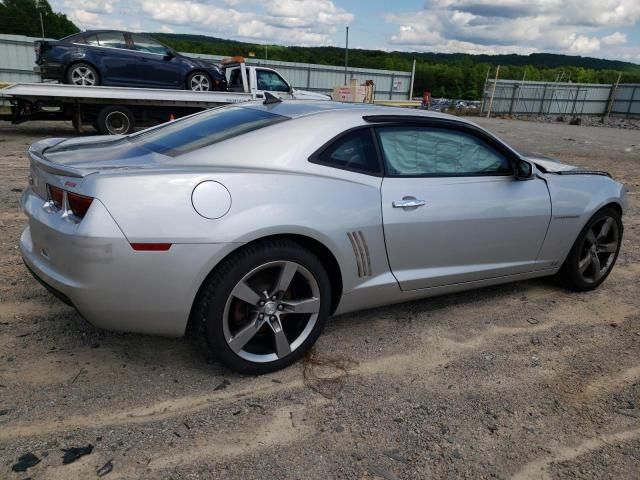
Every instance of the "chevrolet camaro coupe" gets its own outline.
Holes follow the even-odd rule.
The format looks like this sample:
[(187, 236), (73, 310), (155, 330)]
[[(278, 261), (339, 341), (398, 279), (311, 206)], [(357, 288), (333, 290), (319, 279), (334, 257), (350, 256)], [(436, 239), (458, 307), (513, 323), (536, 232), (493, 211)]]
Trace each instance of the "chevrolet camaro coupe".
[(329, 102), (281, 101), (269, 96), (265, 102), (219, 107), (126, 136), (42, 140), (29, 148), (30, 176), (21, 204), (29, 220), (19, 243), (25, 265), (37, 279), (94, 325), (104, 329), (176, 336), (192, 331), (205, 337), (211, 350), (225, 365), (239, 372), (257, 374), (283, 368), (300, 358), (317, 340), (329, 316), (451, 292), (545, 276), (558, 276), (571, 290), (594, 290), (610, 274), (620, 249), (626, 205), (625, 188), (604, 172), (583, 170), (549, 159), (522, 155), (479, 126), (461, 118), (424, 111)]

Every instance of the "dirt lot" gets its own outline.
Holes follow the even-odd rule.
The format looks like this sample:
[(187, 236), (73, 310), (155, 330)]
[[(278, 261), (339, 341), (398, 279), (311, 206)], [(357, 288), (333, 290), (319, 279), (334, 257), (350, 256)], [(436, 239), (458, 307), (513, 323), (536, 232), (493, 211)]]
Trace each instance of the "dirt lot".
[[(0, 456), (0, 479), (49, 479), (96, 478), (96, 469), (112, 459), (113, 470), (104, 478), (241, 478), (384, 478), (640, 478), (640, 204), (640, 134), (636, 131), (500, 120), (481, 121), (519, 149), (556, 156), (579, 165), (607, 170), (629, 187), (631, 210), (627, 216), (622, 252), (613, 273), (599, 290), (585, 294), (569, 293), (548, 280), (519, 283), (374, 310), (332, 319), (310, 359), (286, 370), (258, 378), (236, 376), (215, 363), (194, 342), (105, 332), (95, 329), (39, 286), (23, 268), (16, 245), (25, 220), (17, 204), (28, 173), (24, 150), (38, 138), (73, 134), (71, 128), (37, 124), (19, 127), (0, 125)], [(68, 465), (62, 464), (62, 448), (94, 445), (93, 452)], [(11, 466), (28, 451), (42, 460), (25, 473), (11, 473)]]

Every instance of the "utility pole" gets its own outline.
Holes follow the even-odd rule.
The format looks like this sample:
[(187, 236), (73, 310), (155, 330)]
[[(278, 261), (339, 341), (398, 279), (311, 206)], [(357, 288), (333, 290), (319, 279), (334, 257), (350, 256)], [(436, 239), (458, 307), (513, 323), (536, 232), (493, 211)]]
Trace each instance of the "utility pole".
[(268, 45), (265, 44), (265, 61), (269, 60), (268, 59)]
[(36, 8), (38, 9), (41, 26), (41, 31), (42, 39), (46, 38), (45, 37), (44, 31), (44, 27), (42, 13), (40, 9), (40, 4), (39, 0), (36, 0)]
[(348, 51), (349, 31), (349, 26), (346, 26), (346, 37), (345, 58), (345, 70), (344, 75), (345, 79), (344, 81), (344, 85), (347, 85), (347, 79), (348, 59)]

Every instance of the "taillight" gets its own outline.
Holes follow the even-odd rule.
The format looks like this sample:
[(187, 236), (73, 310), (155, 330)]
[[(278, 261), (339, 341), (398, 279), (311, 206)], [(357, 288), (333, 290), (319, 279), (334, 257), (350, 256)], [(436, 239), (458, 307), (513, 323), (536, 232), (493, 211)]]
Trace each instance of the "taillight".
[(69, 192), (67, 192), (67, 201), (69, 208), (74, 215), (79, 218), (83, 218), (87, 212), (93, 200), (93, 198)]
[(85, 216), (94, 198), (63, 190), (64, 189), (47, 184), (48, 200), (53, 203), (56, 208), (62, 209), (64, 205), (64, 196), (66, 192), (66, 208), (76, 217), (81, 219)]
[(55, 207), (59, 209), (62, 208), (63, 202), (63, 193), (64, 193), (63, 189), (53, 186), (47, 184), (48, 199), (55, 205)]

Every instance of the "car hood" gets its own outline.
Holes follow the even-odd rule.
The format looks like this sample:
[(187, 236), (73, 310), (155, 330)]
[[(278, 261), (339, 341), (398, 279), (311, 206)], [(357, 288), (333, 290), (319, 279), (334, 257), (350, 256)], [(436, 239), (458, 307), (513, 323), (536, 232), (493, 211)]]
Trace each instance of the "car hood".
[(119, 135), (113, 136), (94, 136), (66, 139), (54, 138), (41, 141), (32, 145), (29, 150), (30, 157), (41, 165), (40, 167), (53, 173), (75, 176), (84, 176), (106, 170), (124, 170), (154, 168), (168, 166), (171, 159), (165, 155), (154, 152), (137, 143), (130, 141), (127, 136)]
[(575, 175), (579, 174), (594, 175), (600, 175), (611, 176), (606, 172), (586, 169), (561, 162), (557, 159), (535, 154), (523, 154), (522, 158), (535, 164), (538, 169), (545, 173), (564, 175)]
[(534, 163), (537, 167), (545, 172), (552, 173), (556, 173), (562, 171), (567, 171), (574, 170), (578, 169), (578, 167), (568, 164), (561, 162), (558, 160), (549, 157), (533, 154), (522, 154), (523, 158), (528, 161)]
[(219, 71), (218, 67), (213, 61), (209, 61), (205, 59), (191, 57), (180, 53), (176, 56), (178, 56), (186, 63), (190, 64), (190, 67), (194, 68), (197, 67), (215, 70)]

